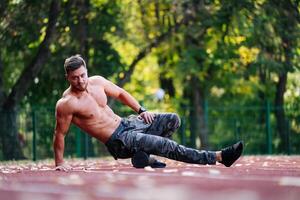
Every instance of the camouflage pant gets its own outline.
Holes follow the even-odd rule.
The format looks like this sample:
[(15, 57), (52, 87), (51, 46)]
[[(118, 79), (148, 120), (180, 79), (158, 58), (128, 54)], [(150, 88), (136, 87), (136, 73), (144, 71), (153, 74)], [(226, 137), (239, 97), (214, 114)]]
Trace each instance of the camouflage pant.
[(129, 158), (139, 151), (143, 151), (149, 154), (156, 155), (183, 162), (201, 164), (216, 164), (216, 156), (215, 152), (205, 151), (201, 151), (183, 146), (170, 139), (172, 135), (180, 125), (180, 119), (177, 114), (168, 113), (166, 114), (155, 114), (155, 120), (150, 124), (146, 124), (143, 120), (137, 116), (131, 116), (127, 118), (123, 118), (118, 128), (114, 132), (106, 144), (105, 144), (108, 150), (115, 159), (120, 158)]

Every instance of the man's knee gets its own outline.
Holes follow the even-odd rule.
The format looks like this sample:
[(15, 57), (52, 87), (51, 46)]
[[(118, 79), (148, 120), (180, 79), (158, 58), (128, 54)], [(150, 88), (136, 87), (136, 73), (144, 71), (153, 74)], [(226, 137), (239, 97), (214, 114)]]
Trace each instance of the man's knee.
[(175, 113), (170, 113), (168, 119), (169, 117), (166, 128), (165, 137), (171, 137), (171, 136), (179, 127), (181, 123), (180, 117)]
[(170, 119), (170, 121), (168, 125), (168, 128), (175, 130), (174, 131), (180, 127), (181, 123), (181, 121), (179, 115), (175, 113), (172, 113)]

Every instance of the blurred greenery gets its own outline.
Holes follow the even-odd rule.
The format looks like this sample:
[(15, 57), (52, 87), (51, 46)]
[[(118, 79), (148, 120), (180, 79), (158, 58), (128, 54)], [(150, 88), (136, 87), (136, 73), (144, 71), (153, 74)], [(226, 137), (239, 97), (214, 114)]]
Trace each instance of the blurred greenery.
[[(175, 139), (191, 147), (216, 149), (240, 139), (245, 139), (248, 154), (275, 153), (291, 153), (296, 154), (300, 152), (300, 84), (299, 80), (300, 54), (299, 37), (300, 5), (299, 0), (235, 0), (229, 1), (219, 0), (48, 0), (43, 2), (34, 0), (3, 0), (0, 4), (0, 73), (1, 131), (1, 159), (18, 159), (32, 156), (32, 143), (33, 132), (37, 133), (37, 157), (51, 157), (55, 104), (68, 85), (64, 77), (63, 63), (65, 58), (78, 53), (86, 59), (90, 76), (101, 75), (122, 86), (147, 108), (155, 112), (178, 112), (183, 120), (183, 127)], [(69, 137), (70, 149), (66, 155), (75, 156), (84, 156), (86, 145), (90, 146), (89, 155), (99, 155), (106, 150), (98, 142), (82, 136), (74, 126)], [(119, 102), (111, 102), (112, 109), (122, 117), (134, 112)], [(274, 151), (269, 152), (266, 129), (269, 124), (272, 135), (271, 145)], [(20, 143), (20, 133), (27, 141), (26, 147)], [(266, 102), (271, 104), (271, 113), (267, 113)], [(74, 150), (74, 142), (81, 147), (80, 152)], [(34, 126), (32, 113), (36, 113)], [(163, 98), (157, 95), (163, 90)], [(82, 144), (77, 143), (80, 138)]]

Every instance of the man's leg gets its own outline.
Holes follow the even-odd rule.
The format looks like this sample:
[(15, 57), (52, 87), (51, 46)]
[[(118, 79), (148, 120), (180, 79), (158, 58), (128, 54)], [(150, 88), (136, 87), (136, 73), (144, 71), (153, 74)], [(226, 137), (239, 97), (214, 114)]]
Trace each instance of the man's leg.
[(159, 136), (147, 134), (139, 133), (144, 128), (141, 129), (135, 126), (136, 124), (129, 123), (128, 121), (122, 121), (122, 126), (118, 133), (114, 134), (112, 138), (106, 143), (107, 148), (115, 158), (128, 158), (136, 153), (140, 151), (144, 152), (148, 154), (152, 154), (165, 157), (167, 158), (184, 162), (200, 164), (215, 164), (218, 160), (226, 166), (230, 166), (238, 159), (241, 154), (243, 150), (243, 144), (244, 143), (240, 142), (230, 147), (218, 152), (206, 151), (200, 151), (195, 149), (189, 148), (183, 146), (178, 144), (170, 139)]
[[(149, 134), (156, 135), (168, 138), (171, 138), (172, 134), (179, 128), (180, 124), (180, 119), (178, 115), (174, 113), (167, 113), (163, 114), (156, 114), (155, 119), (145, 133)], [(240, 156), (243, 150), (243, 142), (239, 142), (229, 147), (225, 148), (220, 151), (215, 152), (216, 154), (216, 160), (221, 162), (223, 164), (228, 167), (232, 165)], [(139, 156), (141, 159), (143, 154), (139, 154)], [(160, 163), (159, 161), (158, 164)]]
[[(161, 114), (155, 114), (155, 116), (154, 120), (149, 127), (145, 127), (145, 123), (137, 118), (135, 121), (135, 125), (140, 132), (142, 133), (160, 136), (162, 137), (171, 138), (173, 133), (179, 128), (180, 124), (180, 119), (178, 115), (174, 113), (165, 113)], [(166, 167), (166, 164), (157, 160), (146, 153), (142, 151), (137, 151), (133, 156), (131, 160), (134, 167), (138, 168), (142, 168), (146, 166), (150, 166), (154, 168), (162, 168)]]
[(141, 151), (146, 153), (160, 156), (175, 160), (189, 163), (200, 164), (215, 164), (217, 160), (217, 156), (215, 152), (209, 151), (201, 151), (183, 146), (169, 139), (158, 136), (139, 133), (131, 133), (129, 137), (132, 139), (127, 140), (126, 144), (127, 148), (130, 148), (137, 152)]
[(243, 142), (241, 141), (233, 145), (216, 152), (203, 150), (201, 151), (194, 149), (185, 147), (185, 146), (177, 144), (176, 142), (169, 139), (157, 136), (152, 135), (140, 134), (136, 134), (134, 141), (133, 139), (135, 148), (139, 151), (145, 152), (149, 154), (152, 154), (165, 157), (171, 159), (188, 163), (201, 164), (215, 164), (217, 161), (223, 164), (227, 167), (230, 167), (241, 155), (243, 151)]
[(155, 114), (155, 116), (154, 120), (151, 125), (145, 132), (147, 134), (155, 135), (164, 137), (171, 138), (172, 134), (179, 128), (181, 123), (180, 118), (177, 114), (173, 113), (164, 113), (160, 114)]

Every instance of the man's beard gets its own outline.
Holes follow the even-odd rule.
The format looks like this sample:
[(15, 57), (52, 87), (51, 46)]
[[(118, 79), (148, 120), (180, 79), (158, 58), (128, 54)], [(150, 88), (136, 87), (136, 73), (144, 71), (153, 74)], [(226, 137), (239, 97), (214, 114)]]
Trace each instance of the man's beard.
[(77, 90), (81, 91), (85, 91), (87, 89), (87, 85), (89, 84), (86, 83), (84, 84), (78, 84), (76, 88)]

